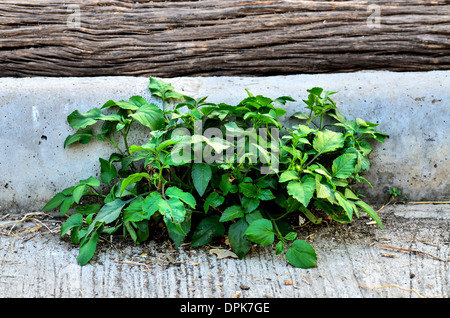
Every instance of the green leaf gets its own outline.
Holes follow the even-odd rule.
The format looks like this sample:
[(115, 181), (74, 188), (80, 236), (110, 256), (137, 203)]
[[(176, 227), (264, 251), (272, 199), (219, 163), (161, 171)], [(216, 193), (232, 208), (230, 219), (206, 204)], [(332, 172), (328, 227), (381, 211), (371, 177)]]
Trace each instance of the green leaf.
[(99, 158), (101, 170), (101, 174), (100, 176), (103, 183), (109, 184), (117, 175), (117, 171), (115, 166), (110, 162), (102, 158)]
[(134, 199), (132, 203), (124, 210), (123, 216), (123, 220), (133, 222), (139, 222), (143, 220), (150, 220), (151, 216), (160, 208), (158, 204), (161, 199), (161, 195), (157, 192), (153, 192), (144, 199), (141, 197)]
[(356, 159), (356, 155), (352, 153), (348, 154), (345, 154), (338, 157), (333, 161), (332, 168), (332, 176), (336, 178), (346, 179), (347, 178), (351, 176), (355, 170)]
[(244, 234), (248, 237), (250, 241), (264, 246), (271, 245), (274, 241), (274, 237), (273, 226), (271, 221), (267, 219), (259, 219), (252, 222), (247, 229)]
[(314, 249), (311, 245), (306, 242), (302, 240), (295, 240), (289, 248), (286, 254), (286, 259), (294, 266), (298, 268), (302, 268), (306, 269), (317, 265), (317, 257), (316, 253)]
[(299, 176), (297, 172), (292, 170), (287, 170), (289, 171), (285, 171), (280, 175), (279, 182), (281, 183), (288, 182), (286, 181), (298, 180), (299, 178)]
[(336, 200), (339, 205), (343, 208), (347, 215), (348, 220), (347, 221), (347, 222), (351, 222), (353, 214), (353, 212), (356, 208), (353, 202), (349, 201), (343, 196), (342, 196), (340, 192), (336, 192), (335, 195)]
[(122, 201), (121, 199), (117, 199), (115, 200), (105, 204), (100, 210), (97, 215), (95, 219), (95, 222), (103, 222), (106, 224), (110, 223), (114, 221), (119, 217), (121, 212), (123, 208), (129, 201)]
[(357, 201), (354, 203), (359, 206), (361, 208), (374, 220), (375, 220), (378, 225), (382, 230), (383, 228), (382, 222), (381, 220), (377, 213), (373, 209), (373, 208), (368, 205), (368, 204), (361, 200)]
[(75, 187), (72, 194), (72, 199), (73, 197), (74, 202), (78, 204), (85, 191), (86, 184), (80, 184)]
[(82, 206), (77, 206), (75, 209), (77, 212), (83, 215), (87, 215), (95, 213), (97, 213), (101, 207), (102, 206), (98, 203), (92, 203), (94, 204), (90, 204)]
[(42, 209), (44, 211), (51, 210), (56, 208), (62, 204), (63, 202), (67, 197), (67, 196), (60, 192), (61, 193), (57, 193)]
[(297, 233), (295, 232), (289, 232), (284, 238), (287, 240), (295, 240), (297, 236)]
[(74, 200), (72, 196), (67, 196), (65, 200), (63, 201), (61, 205), (60, 210), (61, 215), (65, 215), (72, 206), (74, 204)]
[(308, 209), (302, 206), (300, 206), (299, 209), (312, 223), (316, 224), (320, 224), (322, 222), (322, 218), (318, 218)]
[(185, 221), (184, 221), (180, 223), (176, 224), (169, 222), (165, 218), (165, 222), (168, 233), (170, 237), (174, 243), (175, 248), (178, 248), (184, 240), (188, 232), (189, 234), (191, 227), (191, 225), (190, 218), (185, 218)]
[(77, 258), (78, 262), (82, 266), (86, 265), (93, 256), (95, 252), (99, 238), (99, 234), (95, 230), (91, 235), (89, 239), (83, 242), (80, 246), (79, 254)]
[(251, 183), (240, 183), (239, 186), (239, 191), (245, 196), (249, 198), (258, 198), (258, 187), (255, 185)]
[(330, 152), (343, 147), (344, 145), (344, 138), (343, 134), (325, 129), (324, 131), (318, 131), (313, 141), (313, 147), (317, 152), (322, 154), (325, 153)]
[(224, 222), (232, 220), (236, 218), (241, 218), (244, 216), (244, 212), (241, 206), (239, 205), (234, 205), (225, 209), (223, 213), (220, 218), (220, 222)]
[(316, 188), (316, 183), (313, 177), (308, 176), (302, 181), (292, 181), (288, 183), (287, 189), (288, 193), (293, 197), (304, 205), (304, 207), (307, 207), (313, 195)]
[(140, 96), (134, 96), (129, 99), (129, 101), (123, 100), (117, 102), (112, 100), (110, 100), (104, 104), (101, 108), (106, 108), (108, 107), (117, 106), (122, 109), (127, 110), (133, 110), (133, 111), (137, 110), (142, 106), (148, 104), (148, 103), (145, 99)]
[(222, 174), (221, 180), (219, 186), (219, 187), (222, 191), (224, 196), (226, 196), (231, 189), (232, 186), (229, 180), (230, 176), (229, 174), (224, 174), (223, 176)]
[(281, 255), (279, 254), (283, 253), (284, 249), (284, 245), (283, 241), (279, 241), (276, 245), (275, 251), (276, 249), (276, 255)]
[(316, 175), (315, 179), (316, 181), (316, 194), (318, 198), (320, 198), (327, 199), (330, 203), (334, 203), (335, 202), (335, 198), (334, 189), (332, 185), (327, 182), (323, 182), (321, 181), (322, 177), (320, 175)]
[(159, 202), (162, 198), (160, 193), (155, 191), (151, 193), (144, 199), (143, 204), (143, 209), (144, 213), (143, 218), (146, 219), (150, 219), (151, 215), (153, 215), (159, 208)]
[(162, 199), (158, 201), (159, 210), (162, 215), (166, 218), (171, 219), (169, 220), (173, 223), (179, 223), (183, 222), (186, 214), (186, 210), (184, 204), (178, 198), (172, 197), (167, 200), (163, 199)]
[(203, 195), (211, 179), (212, 175), (211, 167), (207, 164), (195, 163), (193, 165), (191, 174), (193, 183), (195, 188), (200, 196), (204, 196)]
[(202, 219), (193, 234), (191, 242), (191, 247), (196, 247), (204, 245), (210, 243), (213, 237), (220, 236), (225, 233), (225, 226), (219, 220), (219, 216), (215, 215), (211, 215)]
[(67, 120), (70, 126), (71, 127), (75, 129), (86, 128), (86, 127), (94, 124), (98, 121), (102, 114), (101, 110), (98, 108), (93, 108), (86, 113), (84, 114), (82, 113), (78, 110), (73, 111), (67, 118)]
[(301, 120), (305, 120), (309, 119), (309, 114), (305, 112), (301, 111), (294, 113), (291, 117)]
[(359, 200), (359, 196), (358, 198), (350, 189), (346, 188), (344, 194), (347, 199), (358, 200)]
[(159, 107), (152, 103), (153, 104), (147, 104), (140, 107), (134, 114), (128, 115), (133, 118), (139, 122), (143, 125), (153, 130), (158, 130), (164, 127), (165, 123), (164, 115), (162, 111)]
[(83, 223), (83, 216), (80, 214), (75, 214), (71, 216), (62, 224), (60, 231), (60, 235), (61, 237), (65, 235), (68, 231), (75, 227), (81, 226)]
[(174, 186), (173, 186), (166, 189), (165, 194), (166, 196), (177, 198), (189, 205), (193, 209), (195, 209), (196, 203), (196, 201), (193, 195), (187, 192), (185, 192), (178, 188)]
[(330, 218), (340, 223), (346, 223), (350, 222), (349, 216), (345, 210), (339, 205), (330, 204), (330, 203), (320, 200), (315, 200), (314, 202), (314, 206), (319, 209), (323, 210)]
[(94, 187), (100, 186), (100, 181), (96, 178), (91, 176), (91, 177), (87, 178), (89, 179), (80, 180), (79, 184), (83, 184), (88, 185)]
[(270, 189), (259, 189), (258, 192), (258, 198), (261, 200), (266, 201), (275, 199), (275, 197), (272, 193)]
[(221, 196), (216, 192), (212, 192), (207, 197), (203, 206), (205, 213), (207, 213), (209, 209), (210, 206), (215, 207), (217, 207), (221, 205), (225, 200), (226, 199), (222, 196)]
[(172, 85), (156, 79), (152, 77), (150, 77), (150, 82), (148, 86), (149, 89), (152, 95), (157, 96), (163, 99), (170, 98), (180, 99), (184, 96), (174, 91), (174, 89)]
[(241, 218), (236, 222), (231, 225), (228, 230), (228, 239), (231, 247), (234, 253), (241, 259), (247, 254), (250, 249), (251, 245), (250, 240), (246, 237), (245, 232), (249, 225), (245, 220)]
[(64, 142), (64, 148), (68, 147), (67, 146), (76, 142), (80, 142), (81, 144), (85, 144), (89, 143), (94, 135), (92, 129), (88, 128), (84, 128), (86, 129), (80, 129), (74, 134), (67, 137)]
[(257, 198), (250, 198), (243, 196), (241, 198), (241, 202), (242, 206), (244, 209), (244, 213), (249, 213), (257, 209), (260, 204), (260, 200)]
[(131, 184), (139, 182), (144, 177), (150, 180), (151, 178), (151, 176), (147, 173), (143, 172), (141, 173), (136, 173), (129, 176), (123, 180), (121, 184), (120, 195), (122, 195), (122, 194), (127, 187), (128, 186)]

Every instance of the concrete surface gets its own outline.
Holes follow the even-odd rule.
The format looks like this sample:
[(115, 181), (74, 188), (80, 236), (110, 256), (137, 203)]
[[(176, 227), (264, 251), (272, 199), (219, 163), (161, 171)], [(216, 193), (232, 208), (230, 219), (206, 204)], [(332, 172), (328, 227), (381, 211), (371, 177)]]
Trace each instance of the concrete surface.
[[(255, 94), (262, 94), (274, 98), (284, 95), (293, 96), (298, 102), (286, 104), (287, 117), (305, 106), (301, 100), (307, 97), (306, 89), (318, 86), (340, 92), (334, 97), (341, 112), (350, 119), (360, 117), (368, 121), (380, 123), (379, 130), (392, 136), (383, 144), (377, 144), (371, 156), (372, 169), (365, 177), (374, 185), (374, 191), (362, 186), (368, 200), (378, 203), (386, 199), (386, 188), (397, 187), (412, 200), (448, 200), (450, 191), (448, 177), (450, 173), (449, 156), (450, 82), (449, 71), (402, 73), (382, 72), (362, 72), (343, 74), (297, 75), (254, 78), (232, 77), (179, 78), (167, 79), (179, 91), (194, 97), (209, 96), (210, 101), (234, 104), (246, 97), (245, 87)], [(101, 107), (108, 99), (121, 100), (138, 94), (153, 102), (147, 87), (149, 78), (135, 77), (98, 77), (94, 78), (0, 78), (0, 215), (11, 212), (24, 214), (39, 209), (57, 192), (93, 175), (98, 177), (99, 169), (98, 157), (108, 157), (113, 150), (110, 146), (95, 141), (87, 145), (75, 145), (63, 150), (63, 143), (66, 137), (75, 132), (67, 125), (66, 116), (76, 109), (85, 112), (94, 107)], [(146, 131), (139, 131), (136, 142), (145, 141)]]
[[(242, 260), (231, 258), (220, 258), (217, 249), (227, 249), (226, 245), (219, 242), (198, 249), (185, 245), (176, 250), (167, 242), (151, 242), (136, 246), (117, 237), (111, 238), (105, 237), (92, 261), (82, 268), (78, 265), (76, 259), (79, 250), (66, 239), (59, 239), (58, 229), (62, 217), (34, 214), (26, 218), (3, 218), (0, 223), (0, 298), (187, 298), (192, 300), (204, 298), (228, 299), (259, 298), (263, 299), (278, 298), (450, 298), (450, 270), (448, 261), (450, 256), (450, 205), (389, 205), (379, 212), (386, 230), (370, 224), (370, 218), (362, 217), (349, 225), (330, 224), (312, 225), (298, 228), (299, 236), (312, 244), (318, 254), (318, 266), (310, 269), (298, 269), (287, 264), (283, 256), (275, 256), (274, 246), (256, 248)], [(166, 309), (177, 311), (179, 307)]]

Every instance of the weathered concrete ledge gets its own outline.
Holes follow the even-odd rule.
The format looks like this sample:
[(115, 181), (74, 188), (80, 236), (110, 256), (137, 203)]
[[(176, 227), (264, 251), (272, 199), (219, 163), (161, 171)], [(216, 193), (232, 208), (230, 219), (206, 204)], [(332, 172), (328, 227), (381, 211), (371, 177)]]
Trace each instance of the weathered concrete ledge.
[[(411, 200), (448, 200), (450, 193), (448, 178), (450, 171), (449, 159), (450, 81), (450, 71), (402, 73), (365, 71), (345, 74), (298, 75), (265, 77), (208, 77), (194, 78), (184, 77), (168, 79), (178, 91), (194, 97), (209, 96), (209, 101), (235, 104), (246, 96), (245, 88), (254, 93), (275, 98), (284, 95), (290, 95), (298, 101), (286, 105), (287, 117), (305, 106), (301, 100), (307, 97), (306, 90), (315, 86), (340, 92), (334, 98), (341, 112), (350, 119), (358, 117), (380, 124), (379, 130), (390, 135), (385, 144), (376, 144), (371, 155), (371, 171), (364, 176), (373, 184), (373, 190), (363, 185), (362, 189), (371, 202), (385, 202), (387, 187), (397, 187)], [(0, 142), (0, 213), (23, 213), (38, 210), (58, 191), (92, 175), (98, 176), (99, 166), (98, 157), (107, 157), (113, 150), (110, 146), (94, 141), (87, 145), (75, 145), (64, 150), (63, 145), (66, 136), (73, 133), (66, 120), (67, 115), (76, 109), (85, 112), (94, 107), (101, 107), (108, 99), (121, 100), (136, 95), (152, 100), (147, 87), (148, 77), (95, 77), (91, 78), (0, 78), (0, 107), (1, 111)], [(145, 140), (146, 131), (140, 131), (137, 138)]]

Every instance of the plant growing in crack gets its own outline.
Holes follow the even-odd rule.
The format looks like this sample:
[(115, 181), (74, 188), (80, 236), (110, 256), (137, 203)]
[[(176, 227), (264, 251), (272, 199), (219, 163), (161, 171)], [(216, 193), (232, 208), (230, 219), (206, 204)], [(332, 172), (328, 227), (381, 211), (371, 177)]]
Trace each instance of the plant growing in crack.
[[(282, 106), (296, 100), (286, 95), (275, 99), (247, 92), (247, 96), (236, 105), (209, 103), (206, 97), (196, 98), (180, 94), (168, 83), (150, 78), (149, 89), (153, 97), (161, 99), (163, 109), (139, 96), (120, 101), (109, 100), (100, 108), (94, 108), (85, 113), (76, 110), (68, 116), (68, 124), (77, 131), (65, 139), (64, 148), (76, 143), (86, 144), (94, 139), (111, 144), (116, 151), (107, 158), (100, 158), (100, 179), (90, 177), (58, 193), (44, 206), (44, 211), (59, 208), (62, 215), (70, 215), (61, 228), (61, 236), (70, 235), (71, 241), (79, 246), (78, 262), (84, 266), (94, 256), (100, 236), (104, 234), (121, 234), (139, 244), (151, 238), (149, 230), (163, 226), (177, 248), (186, 240), (194, 247), (208, 244), (216, 237), (227, 236), (231, 249), (241, 259), (249, 252), (252, 243), (264, 246), (275, 244), (276, 255), (284, 253), (288, 262), (297, 267), (308, 268), (317, 264), (317, 256), (313, 247), (301, 238), (285, 218), (295, 213), (302, 215), (315, 224), (320, 224), (323, 215), (341, 223), (348, 223), (363, 210), (382, 227), (380, 218), (352, 187), (358, 182), (370, 182), (360, 175), (371, 167), (367, 157), (372, 149), (368, 139), (383, 142), (387, 136), (374, 128), (378, 125), (361, 119), (349, 120), (338, 112), (336, 105), (330, 96), (335, 93), (316, 87), (308, 90), (308, 97), (304, 101), (307, 111), (295, 113), (292, 117), (299, 121), (294, 127), (284, 127), (279, 119), (287, 113)], [(145, 144), (130, 144), (131, 126), (140, 125), (150, 130)], [(97, 197), (97, 202), (84, 204), (81, 199), (85, 196)], [(102, 124), (99, 131), (95, 133), (94, 125)], [(113, 113), (104, 114), (106, 109)]]

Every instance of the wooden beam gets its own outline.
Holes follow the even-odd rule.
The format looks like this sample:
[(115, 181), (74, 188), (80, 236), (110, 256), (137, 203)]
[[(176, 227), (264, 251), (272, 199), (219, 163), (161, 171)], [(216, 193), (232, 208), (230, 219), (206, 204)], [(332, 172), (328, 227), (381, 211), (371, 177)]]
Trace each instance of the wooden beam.
[(176, 76), (221, 76), (226, 75), (255, 76), (283, 74), (341, 72), (364, 70), (418, 71), (450, 69), (450, 6), (447, 0), (424, 1), (420, 0), (386, 1), (307, 1), (284, 0), (280, 1), (216, 0), (183, 1), (53, 0), (13, 1), (8, 0), (0, 2), (0, 76), (100, 76), (125, 75), (171, 77)]

